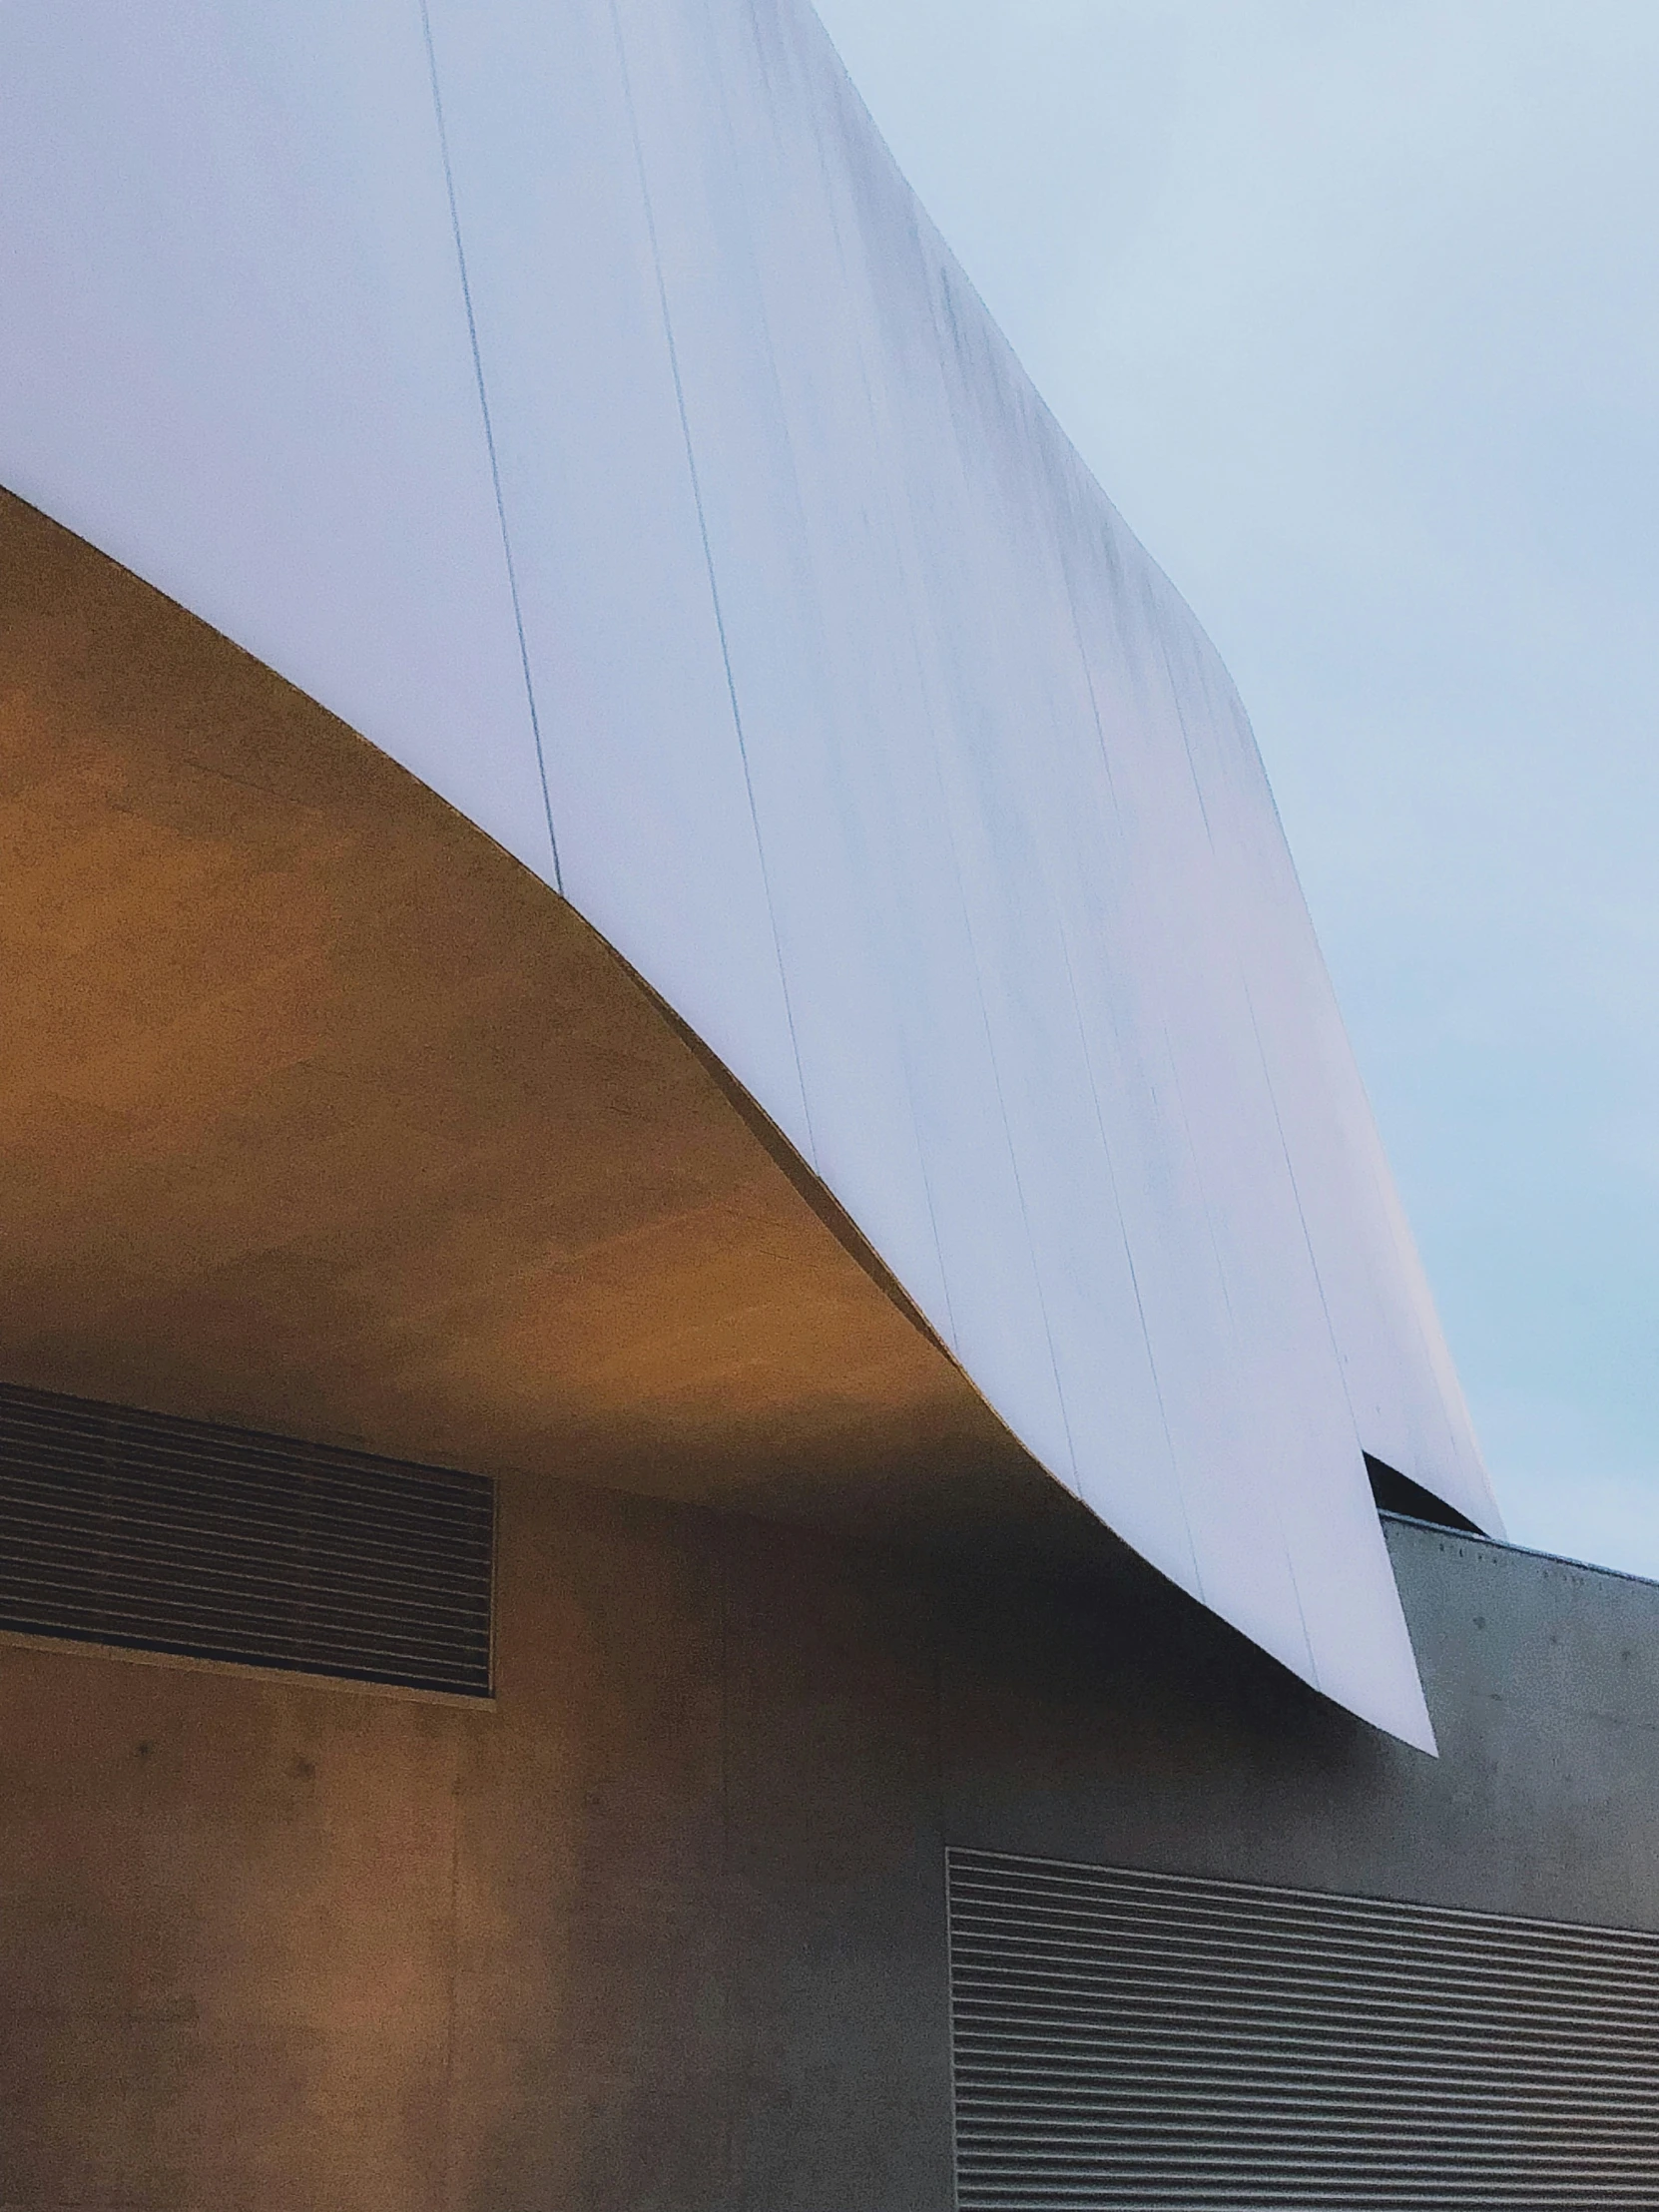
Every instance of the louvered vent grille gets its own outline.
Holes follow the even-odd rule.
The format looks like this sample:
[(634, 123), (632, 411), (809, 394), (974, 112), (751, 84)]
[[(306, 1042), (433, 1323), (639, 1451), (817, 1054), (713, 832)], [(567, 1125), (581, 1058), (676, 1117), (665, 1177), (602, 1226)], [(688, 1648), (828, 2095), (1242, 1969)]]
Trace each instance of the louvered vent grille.
[(1659, 1937), (1291, 1891), (952, 1852), (949, 1883), (958, 2201), (964, 2212), (1181, 2212), (1496, 2208), (1659, 2208)]
[(14, 1631), (471, 1695), (489, 1694), (494, 1487), (486, 1478), (6, 1386), (0, 1388), (0, 1626)]

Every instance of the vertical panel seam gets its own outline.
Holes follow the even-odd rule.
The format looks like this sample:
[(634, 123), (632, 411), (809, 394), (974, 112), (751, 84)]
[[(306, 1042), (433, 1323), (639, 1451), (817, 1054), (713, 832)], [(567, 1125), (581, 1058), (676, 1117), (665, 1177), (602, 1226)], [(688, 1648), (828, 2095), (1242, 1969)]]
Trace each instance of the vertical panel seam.
[(817, 1171), (818, 1163), (811, 1108), (758, 808), (750, 760), (686, 400), (654, 211), (617, 0), (610, 0), (609, 12), (615, 40), (665, 339), (720, 652), (761, 876), (812, 1164)]
[(545, 754), (502, 484), (460, 220), (429, 11), (429, 0), (418, 1), (432, 94), (434, 114), (466, 323), (526, 699), (549, 843), (554, 889), (563, 896), (562, 869), (552, 807)]

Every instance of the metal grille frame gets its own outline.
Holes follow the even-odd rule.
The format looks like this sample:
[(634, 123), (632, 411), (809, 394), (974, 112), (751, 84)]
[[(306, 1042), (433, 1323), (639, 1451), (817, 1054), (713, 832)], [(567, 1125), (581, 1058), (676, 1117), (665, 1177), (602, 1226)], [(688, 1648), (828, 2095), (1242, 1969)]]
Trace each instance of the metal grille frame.
[(495, 1489), (488, 1477), (0, 1384), (0, 1631), (486, 1700), (491, 1694)]
[(964, 2212), (1522, 2212), (1522, 2208), (1652, 2212), (1659, 2204), (1659, 1936), (1635, 1932), (952, 1849), (947, 1857), (957, 2206)]

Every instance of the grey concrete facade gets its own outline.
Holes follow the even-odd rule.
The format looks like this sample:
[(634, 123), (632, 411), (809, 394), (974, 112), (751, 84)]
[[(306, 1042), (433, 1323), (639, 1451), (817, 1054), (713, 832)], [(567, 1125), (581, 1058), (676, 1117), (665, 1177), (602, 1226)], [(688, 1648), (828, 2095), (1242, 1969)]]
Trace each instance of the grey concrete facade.
[(1387, 1531), (1443, 1751), (1436, 1763), (1331, 1707), (1155, 1577), (1103, 1550), (1099, 1577), (1067, 1589), (851, 1546), (817, 1533), (576, 1485), (503, 1484), (496, 1701), (490, 1708), (13, 1644), (0, 1649), (0, 2203), (11, 2212), (947, 2212), (950, 2193), (943, 1850), (950, 1843), (1659, 1930), (1659, 1588), (1398, 1521)]

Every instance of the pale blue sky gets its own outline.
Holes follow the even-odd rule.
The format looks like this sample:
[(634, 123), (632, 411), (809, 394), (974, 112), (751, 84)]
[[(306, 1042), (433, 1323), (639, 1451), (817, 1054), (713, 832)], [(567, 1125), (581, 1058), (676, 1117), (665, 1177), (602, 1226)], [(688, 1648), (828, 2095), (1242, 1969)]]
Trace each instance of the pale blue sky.
[(1659, 1575), (1659, 6), (1638, 0), (822, 0), (821, 11), (896, 154), (1068, 431), (1217, 642), (1250, 707), (1305, 885), (1513, 1536), (1545, 1548)]

